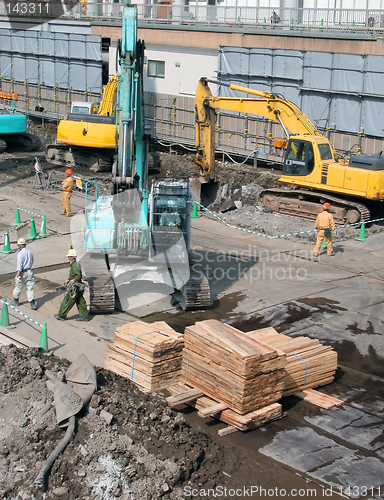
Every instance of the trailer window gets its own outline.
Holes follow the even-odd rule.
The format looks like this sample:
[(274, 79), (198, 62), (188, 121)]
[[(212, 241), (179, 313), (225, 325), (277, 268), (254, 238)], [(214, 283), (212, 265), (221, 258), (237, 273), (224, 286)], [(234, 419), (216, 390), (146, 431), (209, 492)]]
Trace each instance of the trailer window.
[(148, 60), (148, 76), (150, 77), (165, 78), (165, 61), (153, 60)]

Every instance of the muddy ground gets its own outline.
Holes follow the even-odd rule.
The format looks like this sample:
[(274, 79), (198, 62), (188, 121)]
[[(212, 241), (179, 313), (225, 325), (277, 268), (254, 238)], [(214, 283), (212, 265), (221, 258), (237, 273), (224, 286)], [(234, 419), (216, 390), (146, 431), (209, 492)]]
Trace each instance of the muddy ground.
[[(156, 498), (176, 499), (182, 497), (182, 488), (191, 481), (211, 488), (218, 482), (224, 483), (226, 477), (224, 473), (231, 474), (235, 465), (232, 460), (225, 460), (223, 450), (209, 439), (205, 433), (187, 425), (182, 415), (171, 410), (160, 395), (144, 395), (128, 380), (103, 370), (97, 372), (98, 389), (92, 398), (90, 405), (95, 411), (78, 417), (76, 432), (66, 449), (55, 462), (45, 486), (46, 493), (34, 483), (46, 459), (63, 437), (65, 431), (57, 426), (54, 408), (51, 403), (53, 394), (47, 389), (45, 371), (50, 370), (56, 374), (67, 371), (69, 363), (53, 356), (42, 355), (36, 350), (22, 350), (10, 345), (0, 349), (0, 406), (1, 410), (0, 443), (0, 498), (5, 499), (29, 499), (52, 498), (79, 499), (133, 499), (148, 500)], [(114, 416), (110, 424), (99, 415), (103, 409)], [(44, 413), (48, 403), (49, 411)]]

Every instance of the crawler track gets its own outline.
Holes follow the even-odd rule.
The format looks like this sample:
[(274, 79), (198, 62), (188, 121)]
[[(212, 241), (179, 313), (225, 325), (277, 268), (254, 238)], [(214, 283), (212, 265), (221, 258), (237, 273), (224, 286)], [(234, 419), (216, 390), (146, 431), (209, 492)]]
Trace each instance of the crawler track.
[(202, 310), (206, 309), (210, 306), (211, 302), (210, 286), (207, 277), (201, 272), (194, 270), (194, 262), (190, 260), (190, 276), (188, 281), (176, 295), (176, 297), (180, 305), (185, 311), (194, 310)]
[(317, 215), (321, 210), (321, 205), (326, 201), (330, 203), (331, 207), (330, 211), (334, 218), (335, 222), (339, 224), (354, 223), (361, 221), (368, 221), (370, 218), (370, 211), (364, 204), (351, 200), (342, 198), (326, 193), (295, 189), (291, 190), (281, 188), (265, 189), (260, 194), (260, 200), (262, 204), (276, 212), (288, 215), (310, 219), (316, 219)]
[(89, 169), (95, 172), (111, 172), (113, 160), (114, 151), (101, 151), (91, 148), (71, 148), (66, 145), (57, 144), (47, 145), (46, 152), (46, 160), (50, 163), (62, 167), (67, 167), (71, 168), (80, 167)]
[(112, 313), (115, 309), (115, 290), (113, 278), (107, 266), (104, 256), (93, 256), (86, 254), (81, 260), (81, 265), (83, 272), (85, 275), (89, 286), (90, 302), (90, 312), (94, 314), (103, 313)]

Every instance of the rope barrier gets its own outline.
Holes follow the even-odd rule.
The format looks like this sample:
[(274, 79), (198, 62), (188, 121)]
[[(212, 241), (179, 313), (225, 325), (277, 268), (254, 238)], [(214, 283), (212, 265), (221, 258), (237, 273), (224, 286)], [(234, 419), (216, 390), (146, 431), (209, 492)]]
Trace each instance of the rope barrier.
[(20, 210), (27, 213), (31, 214), (31, 215), (43, 218), (45, 216), (38, 214), (34, 213), (30, 211), (19, 207), (19, 211)]
[(133, 379), (134, 369), (136, 353), (137, 343), (139, 338), (144, 336), (147, 335), (157, 333), (161, 333), (164, 331), (169, 330), (173, 330), (170, 328), (165, 328), (167, 329), (157, 330), (156, 330), (144, 333), (137, 336), (135, 340), (135, 344), (133, 356), (132, 367), (131, 382)]
[(6, 236), (7, 232), (10, 233), (14, 231), (20, 230), (22, 228), (28, 225), (31, 221), (26, 221), (28, 222), (22, 223), (22, 224), (18, 226), (8, 230), (0, 236), (0, 238)]
[(305, 366), (305, 375), (304, 382), (302, 390), (306, 389), (305, 388), (307, 375), (307, 363), (303, 358), (296, 354), (297, 353), (292, 352), (292, 354), (299, 358), (300, 360), (304, 362)]
[[(292, 236), (312, 233), (317, 232), (317, 229), (308, 230), (274, 236), (268, 235), (247, 229), (243, 228), (230, 224), (204, 206), (196, 200), (196, 202), (203, 210), (211, 215), (224, 224), (228, 227), (232, 228), (251, 234), (269, 239), (277, 239)], [(361, 221), (354, 223), (347, 224), (336, 226), (336, 230), (355, 226), (377, 222), (384, 221), (384, 218), (377, 219), (373, 219), (368, 221)]]
[(0, 301), (4, 304), (5, 304), (12, 309), (18, 313), (26, 319), (30, 321), (38, 326), (43, 329), (44, 327), (44, 325), (43, 325), (29, 317), (13, 306), (5, 300), (4, 299)]

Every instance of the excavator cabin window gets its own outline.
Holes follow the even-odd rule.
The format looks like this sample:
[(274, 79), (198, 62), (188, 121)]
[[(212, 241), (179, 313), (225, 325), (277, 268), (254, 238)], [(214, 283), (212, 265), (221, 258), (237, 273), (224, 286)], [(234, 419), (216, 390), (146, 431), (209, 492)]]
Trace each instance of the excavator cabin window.
[(300, 140), (292, 139), (289, 142), (283, 167), (283, 175), (305, 176), (311, 173), (314, 168), (314, 154), (312, 142)]

